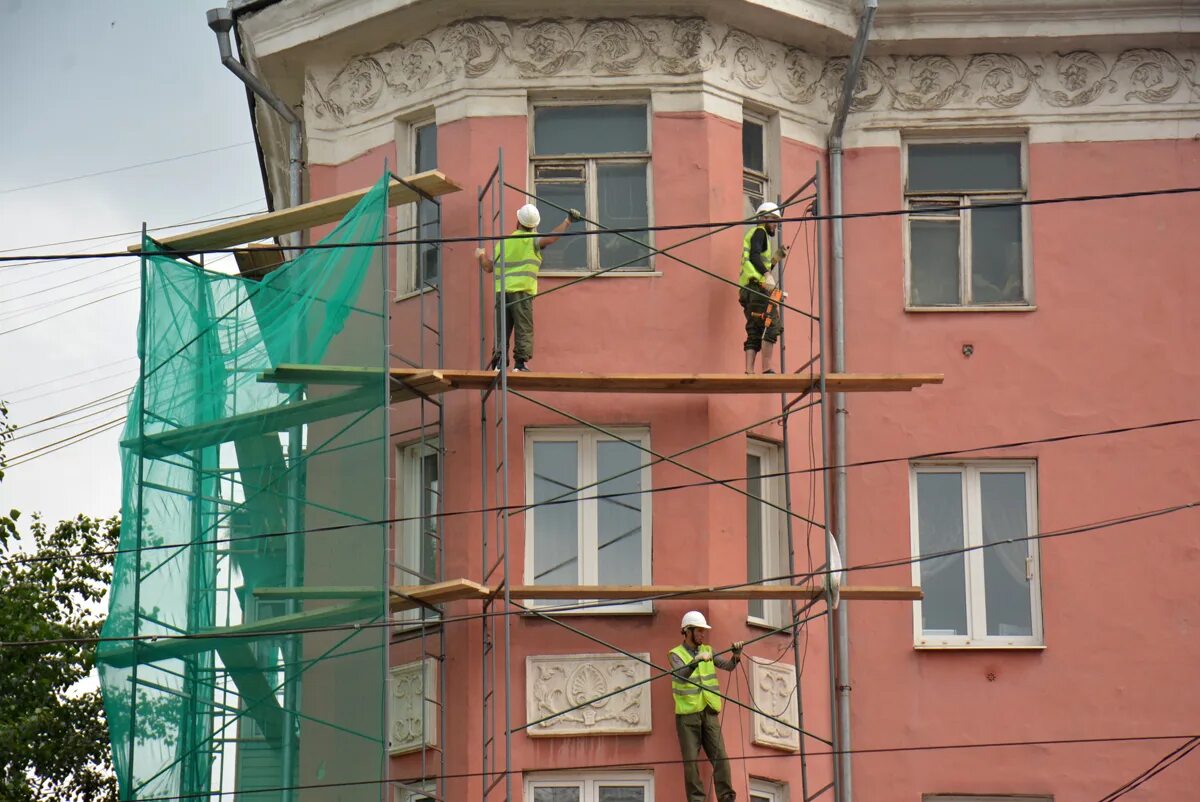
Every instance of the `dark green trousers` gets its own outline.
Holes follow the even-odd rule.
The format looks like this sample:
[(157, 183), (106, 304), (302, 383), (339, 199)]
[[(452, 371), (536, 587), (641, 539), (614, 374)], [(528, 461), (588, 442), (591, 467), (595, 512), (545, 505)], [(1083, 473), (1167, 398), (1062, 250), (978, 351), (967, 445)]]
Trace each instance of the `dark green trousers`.
[[(496, 295), (495, 319), (499, 322), (502, 299), (506, 306), (505, 354), (509, 343), (513, 341), (515, 332), (515, 346), (512, 351), (515, 362), (524, 362), (532, 359), (534, 339), (532, 294), (527, 292), (508, 292)], [(494, 352), (494, 356), (499, 355), (501, 348), (497, 347)]]
[(676, 716), (677, 731), (684, 763), (685, 786), (688, 802), (705, 802), (706, 790), (701, 778), (699, 763), (699, 753), (702, 746), (712, 768), (717, 802), (733, 802), (736, 796), (731, 783), (731, 773), (723, 742), (719, 713), (706, 707), (702, 712)]

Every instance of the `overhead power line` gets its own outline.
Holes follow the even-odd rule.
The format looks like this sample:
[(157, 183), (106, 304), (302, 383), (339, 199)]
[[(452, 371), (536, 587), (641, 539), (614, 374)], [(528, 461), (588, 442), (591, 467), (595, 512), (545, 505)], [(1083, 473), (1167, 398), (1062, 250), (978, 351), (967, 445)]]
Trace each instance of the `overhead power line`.
[(72, 176), (34, 184), (4, 189), (0, 189), (0, 194), (7, 194), (106, 175), (117, 173), (139, 168), (174, 162), (195, 157), (229, 150), (254, 144), (250, 141), (228, 145), (179, 155), (90, 173)]
[[(870, 563), (845, 567), (845, 573), (919, 563), (1014, 543), (1035, 541), (1087, 533), (1200, 508), (1200, 499), (1184, 503), (1119, 517), (1026, 536), (998, 539), (985, 544), (952, 549), (884, 562)], [(342, 624), (305, 628), (286, 628), (268, 631), (138, 635), (117, 637), (62, 638), (35, 640), (0, 641), (0, 647), (27, 647), (56, 645), (201, 640), (236, 638), (276, 637), (286, 635), (365, 629), (393, 626), (396, 622), (386, 620), (377, 622)], [(688, 594), (684, 592), (670, 591), (630, 599), (593, 601), (542, 609), (543, 613), (567, 612), (623, 604), (658, 601)], [(783, 582), (805, 581), (828, 575), (830, 570), (824, 568), (814, 571), (766, 577), (761, 579), (715, 586), (714, 590), (729, 590)], [(146, 552), (158, 549), (171, 549), (181, 552), (185, 549), (219, 542), (214, 539), (93, 553), (98, 556), (110, 556), (117, 553)], [(0, 564), (42, 562), (52, 559), (61, 559), (64, 554), (51, 558), (13, 558)], [(484, 613), (449, 618), (444, 616), (439, 622), (466, 621), (486, 617)], [(255, 535), (242, 538), (224, 539), (219, 541), (244, 543), (253, 540)], [(365, 526), (360, 523), (344, 526), (321, 527), (322, 531)], [(420, 520), (427, 516), (409, 516), (398, 520)], [(778, 631), (791, 631), (793, 624), (789, 622)], [(386, 589), (382, 587), (378, 590), (382, 596)], [(83, 556), (72, 553), (72, 559)]]
[[(1137, 191), (978, 203), (972, 206), (939, 207), (939, 211), (958, 211), (1092, 202), (1200, 193), (1200, 185)], [(312, 244), (304, 246), (263, 245), (262, 250), (302, 251), (362, 247), (381, 247), (403, 245), (432, 245), (479, 242), (542, 237), (544, 233), (533, 232), (501, 235), (442, 237)], [(655, 226), (645, 226), (561, 232), (558, 237), (579, 237), (733, 227), (748, 224), (749, 218), (730, 221), (687, 223)], [(922, 211), (907, 208), (875, 211), (778, 218), (779, 223), (862, 219), (910, 215)], [(28, 259), (43, 261), (67, 260), (77, 258), (128, 258), (129, 251), (82, 254), (27, 254), (20, 256), (0, 256), (0, 262)], [(237, 253), (241, 248), (191, 248), (148, 250), (141, 252), (146, 256), (176, 257), (212, 253)]]
[(1098, 802), (1114, 802), (1134, 790), (1188, 755), (1200, 745), (1200, 737), (1194, 737), (1170, 752), (1150, 767), (1114, 791), (1101, 798)]

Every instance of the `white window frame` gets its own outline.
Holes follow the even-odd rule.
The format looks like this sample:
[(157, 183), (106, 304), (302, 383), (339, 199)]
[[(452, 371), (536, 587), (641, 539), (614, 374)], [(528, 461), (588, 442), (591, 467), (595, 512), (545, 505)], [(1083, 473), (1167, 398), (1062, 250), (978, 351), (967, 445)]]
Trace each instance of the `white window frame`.
[(433, 799), (437, 798), (436, 780), (414, 780), (393, 787), (393, 802), (414, 802), (426, 798)]
[[(568, 100), (536, 101), (530, 104), (527, 133), (529, 146), (528, 187), (536, 192), (538, 167), (542, 165), (582, 166), (584, 170), (585, 198), (586, 209), (580, 210), (585, 218), (598, 221), (598, 164), (633, 164), (644, 165), (646, 178), (647, 226), (655, 226), (653, 179), (651, 166), (652, 140), (652, 116), (649, 99), (644, 97), (609, 97), (601, 95), (587, 100)], [(540, 156), (535, 153), (535, 117), (538, 109), (544, 108), (574, 106), (604, 106), (608, 105), (643, 106), (645, 113), (647, 147), (644, 152), (621, 152), (598, 154), (557, 154)], [(601, 271), (599, 237), (590, 235), (587, 239), (587, 265), (539, 271), (542, 276), (574, 276)], [(651, 249), (655, 247), (654, 231), (647, 231), (647, 264), (643, 267), (633, 266), (611, 270), (606, 275), (639, 275), (655, 272), (655, 257)], [(599, 230), (594, 226), (585, 223), (585, 230)]]
[(748, 798), (753, 802), (755, 797), (763, 798), (768, 802), (788, 802), (788, 788), (786, 783), (754, 777), (749, 779)]
[[(790, 567), (784, 563), (786, 548), (785, 544), (786, 520), (782, 511), (763, 504), (762, 511), (763, 530), (761, 536), (763, 577), (780, 576), (790, 573)], [(763, 475), (782, 472), (782, 445), (774, 442), (747, 437), (747, 454), (760, 457)], [(763, 600), (764, 617), (751, 615), (749, 601), (747, 605), (747, 622), (752, 625), (775, 629), (784, 626), (790, 618), (790, 606), (785, 599)], [(785, 503), (783, 477), (771, 477), (762, 480), (763, 492), (762, 500), (783, 507)], [(778, 580), (768, 584), (789, 584), (784, 580)], [(748, 547), (749, 535), (747, 531), (746, 539)], [(746, 497), (747, 504), (751, 503), (751, 499)]]
[[(418, 286), (420, 266), (420, 246), (397, 247), (395, 299), (400, 300), (427, 292), (428, 288)], [(427, 115), (416, 119), (397, 123), (398, 175), (413, 175), (416, 171), (417, 130), (430, 125), (437, 125), (435, 117)], [(399, 239), (410, 239), (419, 234), (415, 229), (418, 219), (417, 203), (398, 205), (396, 215), (396, 227)]]
[[(1027, 200), (1029, 181), (1028, 137), (1023, 134), (973, 133), (969, 134), (937, 135), (915, 134), (905, 136), (902, 141), (902, 192), (905, 209), (912, 209), (915, 201), (940, 201), (953, 206), (972, 206), (972, 199), (990, 202), (1009, 200)], [(1015, 143), (1020, 144), (1021, 180), (1019, 190), (983, 190), (959, 193), (922, 191), (913, 193), (908, 190), (909, 168), (909, 146), (914, 145), (951, 144), (1000, 144)], [(1002, 303), (975, 303), (971, 298), (971, 212), (969, 208), (959, 212), (959, 301), (953, 304), (917, 305), (912, 302), (912, 284), (911, 221), (922, 217), (918, 214), (907, 215), (902, 231), (905, 272), (904, 277), (904, 307), (906, 311), (1031, 311), (1036, 308), (1033, 278), (1031, 223), (1030, 206), (1021, 206), (1022, 268), (1023, 301)]]
[(780, 172), (780, 126), (778, 114), (743, 107), (743, 124), (748, 121), (761, 127), (763, 140), (763, 172), (750, 169), (742, 163), (743, 199), (750, 194), (745, 188), (746, 183), (751, 180), (760, 182), (762, 187), (762, 201), (776, 200), (779, 195), (777, 178)]
[[(580, 488), (592, 485), (598, 479), (596, 470), (597, 442), (621, 442), (587, 428), (531, 428), (526, 430), (525, 447), (525, 475), (526, 503), (532, 505), (534, 501), (534, 445), (538, 442), (573, 442), (577, 444), (577, 481)], [(581, 493), (577, 509), (578, 563), (582, 574), (577, 585), (598, 585), (598, 502), (595, 498), (600, 487), (589, 487)], [(642, 524), (641, 585), (651, 585), (652, 526), (652, 493), (642, 492)], [(648, 613), (653, 611), (652, 601), (636, 602), (588, 607), (575, 611), (563, 611), (558, 614)], [(525, 575), (527, 584), (535, 585), (535, 515), (531, 511), (525, 515)], [(650, 431), (648, 427), (605, 427), (611, 432), (646, 449), (650, 449)], [(644, 491), (651, 490), (651, 470), (647, 452), (643, 451), (641, 485)], [(561, 606), (592, 601), (582, 598), (576, 602), (536, 600), (530, 602), (530, 606)]]
[[(987, 635), (983, 550), (979, 548), (964, 554), (966, 569), (967, 635), (928, 635), (923, 630), (922, 601), (913, 602), (914, 647), (920, 649), (973, 649), (1045, 649), (1042, 616), (1040, 550), (1038, 540), (1030, 540), (1026, 574), (1030, 578), (1032, 634), (1027, 636), (1009, 636)], [(910, 466), (910, 543), (913, 556), (920, 556), (920, 539), (917, 494), (917, 477), (919, 473), (959, 473), (963, 474), (964, 547), (982, 545), (982, 514), (979, 499), (979, 474), (983, 472), (1023, 472), (1026, 477), (1026, 510), (1027, 532), (1032, 535), (1038, 532), (1037, 513), (1038, 507), (1036, 462), (1032, 460), (983, 460), (966, 462), (937, 461), (914, 463)], [(914, 585), (921, 585), (920, 562), (913, 562), (912, 579)]]
[(654, 781), (653, 774), (646, 772), (596, 772), (582, 773), (549, 772), (526, 774), (524, 784), (524, 802), (533, 802), (535, 789), (539, 787), (574, 787), (580, 789), (580, 802), (599, 802), (599, 786), (614, 786), (639, 787), (644, 790), (644, 802), (654, 802)]
[[(426, 456), (436, 456), (439, 439), (435, 438), (396, 446), (396, 517), (400, 519), (395, 530), (394, 559), (391, 569), (392, 584), (401, 586), (427, 584), (437, 581), (436, 577), (423, 579), (399, 567), (404, 566), (420, 570), (423, 522), (420, 518), (404, 519), (421, 515), (423, 460)], [(422, 609), (410, 609), (395, 613), (392, 620), (418, 622), (421, 618)], [(442, 477), (438, 476), (438, 490), (442, 488)]]

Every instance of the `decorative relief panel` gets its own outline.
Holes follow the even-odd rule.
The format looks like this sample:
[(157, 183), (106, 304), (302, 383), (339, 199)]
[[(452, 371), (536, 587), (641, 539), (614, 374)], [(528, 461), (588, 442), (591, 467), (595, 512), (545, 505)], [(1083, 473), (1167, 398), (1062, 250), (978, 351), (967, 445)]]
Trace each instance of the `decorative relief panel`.
[(418, 750), (425, 746), (435, 746), (438, 742), (436, 705), (433, 700), (437, 694), (437, 667), (434, 660), (427, 659), (394, 667), (390, 670), (388, 722), (389, 750), (391, 754), (401, 754)]
[[(528, 729), (530, 736), (566, 736), (649, 733), (651, 729), (651, 702), (648, 665), (620, 653), (531, 656), (526, 659), (527, 722), (534, 722), (561, 712), (558, 716)], [(610, 696), (604, 695), (639, 682), (644, 683)], [(570, 709), (592, 699), (598, 700), (576, 709)], [(649, 654), (641, 654), (642, 658), (649, 660)]]
[(798, 717), (796, 699), (796, 675), (794, 666), (751, 658), (750, 672), (753, 702), (759, 712), (753, 714), (752, 742), (759, 745), (773, 747), (789, 751), (799, 751)]
[[(550, 87), (575, 79), (691, 76), (738, 93), (789, 105), (817, 120), (826, 120), (836, 105), (847, 62), (845, 58), (825, 58), (701, 18), (639, 17), (625, 19), (512, 21), (479, 18), (457, 22), (414, 40), (356, 57), (336, 69), (314, 69), (307, 74), (305, 105), (310, 111), (310, 125), (329, 131), (356, 125), (422, 97), (430, 97), (464, 80), (485, 87), (536, 87), (540, 78)], [(1109, 55), (1080, 50), (1063, 53), (893, 56), (868, 57), (854, 93), (853, 110), (863, 112), (922, 112), (1019, 109), (1028, 112), (1184, 105), (1200, 99), (1197, 53), (1138, 48)]]

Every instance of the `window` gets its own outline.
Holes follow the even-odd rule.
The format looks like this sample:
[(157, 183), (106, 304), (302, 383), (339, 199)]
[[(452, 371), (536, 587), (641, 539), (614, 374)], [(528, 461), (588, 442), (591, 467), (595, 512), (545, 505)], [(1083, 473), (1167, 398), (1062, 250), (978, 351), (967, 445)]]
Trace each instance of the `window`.
[[(397, 472), (399, 509), (397, 517), (401, 518), (398, 529), (400, 540), (396, 549), (396, 561), (393, 567), (394, 583), (400, 585), (430, 584), (439, 581), (440, 528), (438, 515), (440, 490), (438, 448), (436, 444), (427, 442), (414, 444), (400, 449)], [(436, 611), (423, 609), (402, 611), (396, 618), (402, 620), (416, 620), (436, 616)]]
[(926, 464), (914, 466), (912, 473), (911, 506), (914, 553), (925, 556), (974, 546), (974, 551), (921, 560), (913, 565), (914, 579), (923, 589), (924, 600), (916, 603), (915, 637), (917, 646), (1005, 647), (1042, 646), (1037, 541), (1002, 542), (1009, 539), (1027, 537), (1036, 531), (1036, 482), (1033, 462), (985, 462), (965, 465)]
[(743, 181), (745, 204), (744, 212), (747, 219), (753, 217), (759, 205), (769, 197), (769, 179), (767, 169), (765, 140), (766, 124), (763, 119), (749, 115), (744, 115), (742, 125), (742, 143)]
[(905, 203), (912, 212), (908, 217), (908, 305), (914, 307), (962, 306), (1028, 306), (1031, 302), (1026, 207), (1014, 206), (987, 208), (985, 204), (1026, 199), (1026, 182), (1022, 141), (960, 141), (956, 142), (907, 142)]
[[(537, 505), (526, 519), (526, 573), (529, 584), (570, 585), (612, 584), (627, 585), (650, 584), (650, 496), (643, 492), (651, 486), (646, 452), (619, 440), (587, 430), (531, 430), (527, 437), (527, 495), (529, 503)], [(649, 433), (644, 429), (623, 429), (612, 432), (648, 449)], [(602, 608), (606, 610), (635, 611), (650, 610), (649, 602)], [(564, 503), (544, 504), (561, 498)]]
[[(398, 283), (402, 292), (416, 292), (438, 283), (440, 275), (440, 250), (436, 244), (423, 244), (401, 251), (406, 255), (405, 272)], [(413, 206), (402, 206), (397, 215), (398, 224), (397, 239), (429, 239), (440, 237), (440, 223), (437, 204), (428, 200), (420, 200)], [(408, 125), (406, 141), (407, 161), (413, 174), (438, 168), (437, 144), (437, 125), (432, 121)]]
[[(539, 204), (542, 217), (541, 231), (548, 231), (564, 219), (566, 213), (553, 206), (579, 209), (586, 218), (608, 228), (634, 228), (650, 226), (648, 181), (649, 167), (649, 147), (646, 105), (545, 105), (534, 109), (531, 164), (534, 193), (548, 202)], [(594, 237), (566, 237), (543, 254), (542, 270), (583, 271), (613, 268), (635, 271), (650, 269), (649, 249), (613, 233)], [(649, 232), (628, 234), (638, 240), (650, 244)]]
[[(748, 443), (746, 472), (747, 490), (754, 498), (747, 498), (747, 581), (759, 582), (769, 577), (779, 577), (791, 572), (786, 545), (786, 523), (783, 512), (769, 505), (784, 506), (783, 478), (775, 474), (782, 472), (782, 456), (779, 446), (751, 439)], [(786, 600), (767, 600), (757, 599), (748, 601), (749, 618), (752, 622), (774, 627), (784, 626), (791, 610)], [(771, 584), (787, 583), (785, 580), (774, 580)]]
[(402, 783), (393, 783), (393, 791), (392, 796), (393, 802), (437, 802), (436, 782), (430, 780)]
[(526, 780), (525, 802), (653, 802), (653, 783), (650, 775), (641, 773), (628, 774), (562, 775), (529, 775)]
[(756, 778), (751, 778), (749, 782), (749, 794), (750, 802), (787, 802), (786, 785)]

